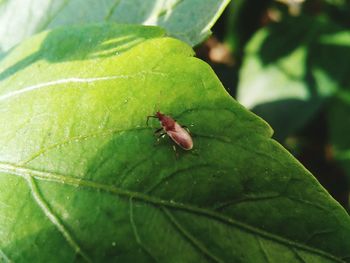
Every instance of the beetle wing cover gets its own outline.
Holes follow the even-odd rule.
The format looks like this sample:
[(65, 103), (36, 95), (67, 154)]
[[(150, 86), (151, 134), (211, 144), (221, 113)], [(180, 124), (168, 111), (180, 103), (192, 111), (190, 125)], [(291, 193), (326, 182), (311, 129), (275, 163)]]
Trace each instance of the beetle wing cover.
[(168, 134), (170, 138), (182, 148), (186, 150), (189, 150), (193, 148), (193, 142), (191, 137), (189, 133), (177, 123), (176, 122), (173, 130), (171, 130), (167, 131)]

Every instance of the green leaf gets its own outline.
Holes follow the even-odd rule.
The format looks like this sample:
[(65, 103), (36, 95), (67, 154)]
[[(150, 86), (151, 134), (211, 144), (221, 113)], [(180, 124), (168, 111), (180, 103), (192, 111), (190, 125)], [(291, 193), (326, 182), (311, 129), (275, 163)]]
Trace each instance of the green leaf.
[(261, 27), (261, 18), (265, 12), (271, 1), (270, 0), (252, 1), (239, 0), (235, 0), (230, 2), (229, 7), (228, 19), (227, 24), (227, 29), (225, 37), (225, 41), (228, 45), (234, 55), (239, 56), (241, 55), (244, 47), (247, 42), (251, 37), (256, 30)]
[(246, 57), (241, 71), (238, 92), (238, 100), (244, 105), (268, 121), (276, 132), (276, 138), (281, 140), (302, 127), (315, 113), (323, 105), (324, 99), (329, 97), (337, 90), (343, 87), (348, 75), (349, 47), (342, 43), (334, 44), (334, 39), (348, 34), (349, 32), (327, 21), (323, 21), (306, 17), (299, 17), (295, 18), (288, 18), (279, 23), (273, 24), (259, 31), (248, 45)]
[[(193, 49), (178, 40), (166, 37), (161, 29), (152, 27), (113, 25), (97, 25), (86, 27), (66, 28), (42, 33), (24, 42), (5, 57), (0, 66), (3, 71), (0, 84), (0, 159), (0, 257), (2, 261), (29, 262), (281, 262), (349, 262), (350, 232), (350, 219), (346, 212), (320, 185), (308, 171), (277, 143), (271, 139), (271, 129), (265, 122), (242, 107), (227, 94), (212, 70), (207, 64), (193, 57)], [(167, 137), (157, 141), (153, 132), (160, 124), (155, 120), (146, 126), (146, 117), (157, 110), (169, 114), (181, 124), (189, 126), (194, 142), (194, 150), (174, 153), (171, 140)]]
[(166, 29), (168, 34), (184, 41), (192, 45), (196, 45), (202, 41), (210, 34), (210, 30), (229, 2), (229, 0), (156, 0), (57, 0), (53, 1), (49, 0), (36, 0), (23, 2), (22, 0), (9, 0), (0, 3), (0, 51), (4, 52), (27, 37), (43, 30), (53, 28), (64, 25), (72, 25), (101, 22), (108, 22), (126, 23), (161, 26)]
[(344, 169), (349, 179), (350, 177), (350, 142), (349, 138), (350, 124), (350, 80), (347, 73), (350, 72), (350, 66), (348, 62), (350, 59), (350, 31), (346, 31), (340, 33), (327, 36), (322, 39), (323, 44), (326, 45), (328, 50), (332, 47), (333, 50), (337, 50), (337, 56), (333, 59), (335, 60), (334, 64), (331, 64), (328, 56), (323, 56), (323, 64), (327, 71), (333, 73), (333, 75), (337, 75), (339, 80), (339, 90), (335, 95), (327, 106), (328, 118), (328, 128), (330, 135), (330, 141), (334, 151), (334, 156)]
[(345, 91), (338, 92), (337, 96), (335, 96), (329, 105), (328, 110), (328, 119), (331, 143), (333, 147), (334, 158), (337, 160), (344, 169), (349, 179), (350, 179), (350, 141), (349, 137), (350, 127), (350, 91)]
[(350, 25), (350, 1), (346, 0), (325, 0), (323, 4), (323, 7), (325, 15), (329, 16), (332, 20), (337, 22), (337, 23), (341, 24), (345, 27), (349, 27)]

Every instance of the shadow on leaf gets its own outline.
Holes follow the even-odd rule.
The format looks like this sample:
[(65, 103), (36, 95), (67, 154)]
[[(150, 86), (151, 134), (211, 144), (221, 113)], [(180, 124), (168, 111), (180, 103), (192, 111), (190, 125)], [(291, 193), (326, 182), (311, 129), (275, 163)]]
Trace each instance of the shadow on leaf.
[(107, 24), (98, 24), (100, 25), (88, 26), (84, 28), (78, 27), (64, 27), (48, 32), (46, 37), (37, 51), (17, 62), (0, 73), (0, 81), (9, 77), (17, 72), (22, 70), (39, 60), (45, 60), (51, 63), (58, 63), (66, 61), (70, 61), (101, 58), (119, 55), (137, 45), (146, 39), (154, 37), (160, 36), (161, 30), (150, 27), (146, 29), (139, 26)]

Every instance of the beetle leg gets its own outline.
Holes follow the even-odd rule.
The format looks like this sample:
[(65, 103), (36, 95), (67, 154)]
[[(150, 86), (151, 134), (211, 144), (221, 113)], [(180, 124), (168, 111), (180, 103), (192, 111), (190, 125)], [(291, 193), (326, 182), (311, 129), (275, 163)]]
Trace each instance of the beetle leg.
[(175, 153), (175, 156), (177, 160), (179, 157), (179, 155), (176, 149), (176, 146), (173, 144), (172, 146)]
[(155, 143), (154, 142), (154, 146), (157, 146), (160, 142), (161, 137), (162, 137), (167, 134), (166, 133), (165, 131), (164, 133), (162, 133), (158, 135), (157, 134), (157, 139)]
[(160, 139), (168, 133), (164, 132), (163, 132), (159, 134), (158, 133), (163, 129), (161, 128), (157, 130), (153, 133), (157, 136), (157, 143), (159, 143)]
[(158, 140), (165, 135), (166, 135), (166, 132), (162, 133), (158, 135)]
[(148, 126), (149, 117), (150, 118), (157, 118), (157, 116), (151, 115), (149, 116), (147, 116), (146, 126), (147, 125)]
[(163, 128), (162, 127), (154, 131), (154, 134), (156, 134), (163, 130)]

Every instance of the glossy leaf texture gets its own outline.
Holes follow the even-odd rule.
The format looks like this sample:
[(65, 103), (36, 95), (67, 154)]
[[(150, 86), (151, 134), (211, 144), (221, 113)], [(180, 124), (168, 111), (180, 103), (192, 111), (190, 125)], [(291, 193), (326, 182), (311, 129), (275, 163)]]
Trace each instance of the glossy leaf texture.
[(230, 0), (121, 0), (37, 0), (30, 1), (13, 0), (0, 2), (0, 51), (4, 52), (27, 37), (46, 29), (50, 29), (65, 25), (81, 25), (89, 23), (106, 22), (128, 23), (160, 26), (166, 29), (168, 34), (184, 41), (192, 45), (198, 44), (210, 34), (210, 30)]
[(275, 131), (276, 138), (280, 140), (302, 128), (324, 104), (325, 100), (331, 96), (338, 90), (344, 87), (348, 77), (349, 46), (342, 40), (350, 32), (328, 21), (304, 16), (292, 18), (287, 18), (278, 23), (273, 24), (257, 32), (247, 47), (243, 66), (240, 75), (240, 81), (238, 89), (238, 100), (244, 105), (268, 121)]
[[(282, 262), (350, 262), (350, 219), (344, 209), (325, 191), (311, 174), (284, 149), (271, 138), (272, 130), (266, 123), (233, 100), (226, 92), (210, 67), (202, 61), (194, 57), (191, 47), (176, 39), (165, 37), (161, 28), (105, 24), (85, 27), (64, 28), (39, 34), (18, 46), (0, 64), (2, 70), (0, 86), (0, 159), (0, 257), (6, 262)], [(146, 126), (146, 117), (159, 109), (190, 129), (194, 142), (192, 151), (173, 150), (172, 141), (167, 137), (157, 140), (153, 132), (160, 125), (155, 119)]]

